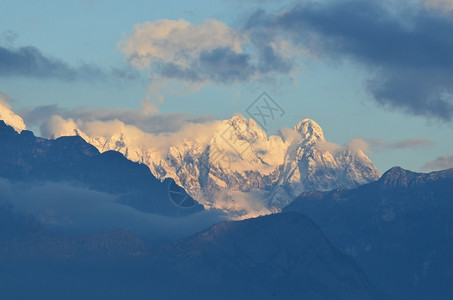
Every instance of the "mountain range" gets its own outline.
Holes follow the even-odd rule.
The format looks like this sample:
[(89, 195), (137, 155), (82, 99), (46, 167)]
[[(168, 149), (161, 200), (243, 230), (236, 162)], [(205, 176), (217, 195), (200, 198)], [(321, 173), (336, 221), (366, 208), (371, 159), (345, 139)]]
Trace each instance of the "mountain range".
[[(16, 206), (21, 194), (13, 189), (10, 203), (0, 198), (0, 262), (2, 266), (0, 273), (0, 296), (8, 298), (22, 298), (97, 299), (107, 297), (111, 299), (149, 299), (150, 295), (158, 299), (203, 298), (244, 299), (252, 297), (282, 299), (294, 296), (316, 299), (386, 299), (351, 259), (334, 248), (312, 221), (298, 213), (275, 214), (254, 219), (220, 223), (188, 238), (160, 246), (155, 245), (128, 231), (121, 229), (87, 235), (72, 235), (56, 233), (43, 226), (34, 216), (26, 214)], [(118, 202), (140, 211), (173, 216), (195, 213), (204, 208), (198, 204), (188, 207), (178, 207), (169, 198), (169, 187), (176, 184), (170, 178), (161, 183), (144, 164), (131, 162), (120, 153), (113, 151), (100, 152), (79, 136), (62, 137), (55, 139), (40, 138), (25, 129), (17, 130), (0, 120), (0, 138), (2, 149), (0, 156), (0, 177), (15, 183), (15, 188), (26, 189), (31, 185), (49, 182), (62, 183), (115, 195)], [(37, 196), (29, 205), (34, 205), (44, 200)], [(75, 199), (80, 202), (91, 199)], [(58, 199), (61, 203), (65, 205), (64, 199)]]
[(102, 298), (115, 299), (213, 299), (286, 299), (295, 297), (305, 299), (387, 299), (384, 295), (371, 284), (363, 273), (351, 259), (338, 251), (329, 243), (315, 224), (305, 216), (297, 213), (276, 214), (249, 220), (220, 223), (205, 231), (175, 243), (159, 247), (151, 246), (129, 232), (119, 231), (80, 237), (64, 237), (47, 231), (32, 218), (16, 213), (9, 206), (0, 206), (0, 237), (2, 244), (0, 251), (0, 281), (0, 295), (6, 299), (98, 299)]
[[(361, 151), (326, 143), (319, 125), (307, 119), (277, 136), (268, 137), (253, 121), (239, 116), (216, 124), (203, 143), (196, 139), (183, 139), (173, 145), (157, 169), (153, 161), (161, 157), (151, 148), (129, 148), (127, 136), (104, 138), (90, 138), (76, 128), (72, 135), (49, 139), (36, 137), (16, 114), (2, 112), (0, 124), (0, 263), (0, 295), (10, 298), (59, 298), (64, 299), (97, 298), (123, 299), (131, 296), (135, 299), (162, 298), (264, 298), (349, 299), (388, 299), (380, 290), (397, 299), (453, 299), (453, 261), (453, 169), (423, 174), (395, 167), (380, 177), (370, 161)], [(178, 184), (203, 187), (200, 201), (212, 212), (221, 207), (232, 218), (244, 218), (252, 212), (276, 212), (285, 204), (283, 212), (240, 221), (221, 222), (217, 217), (209, 222), (215, 225), (207, 229), (206, 223), (187, 231), (199, 233), (161, 244), (125, 229), (134, 223), (165, 235), (166, 230), (184, 231), (199, 219), (204, 208)], [(66, 220), (55, 207), (66, 207), (67, 211), (78, 209), (80, 222), (95, 228), (94, 234), (55, 232), (48, 225), (57, 220), (70, 225), (74, 220)], [(214, 196), (223, 193), (228, 195), (230, 204), (245, 195), (261, 196), (265, 211), (248, 206), (231, 207)], [(174, 171), (175, 180), (167, 178), (162, 181), (152, 172), (164, 172), (167, 167)], [(41, 207), (47, 219), (24, 212), (23, 207)], [(103, 218), (111, 222), (116, 230), (98, 230)], [(144, 159), (142, 150), (147, 150), (151, 161), (133, 162), (124, 156)], [(125, 155), (109, 149), (111, 142), (124, 151)], [(284, 200), (297, 191), (304, 191), (294, 200)], [(94, 144), (104, 142), (105, 149), (87, 143), (90, 139)], [(127, 212), (129, 217), (120, 222), (120, 212)], [(68, 193), (57, 194), (62, 187)], [(238, 152), (237, 145), (245, 148)], [(179, 223), (168, 222), (177, 219)]]
[(317, 223), (332, 243), (342, 251), (352, 256), (378, 286), (397, 299), (453, 299), (453, 217), (453, 169), (426, 174), (413, 172), (396, 167), (386, 172), (378, 181), (349, 190), (338, 189), (328, 192), (308, 192), (301, 195), (292, 203), (286, 207), (283, 211), (296, 211), (306, 214)]
[(102, 152), (113, 150), (123, 153), (128, 159), (146, 164), (158, 179), (172, 178), (192, 196), (207, 208), (214, 208), (222, 210), (229, 214), (231, 218), (244, 218), (279, 211), (302, 192), (316, 190), (330, 190), (336, 188), (351, 188), (377, 180), (381, 174), (362, 151), (348, 146), (342, 147), (326, 141), (321, 127), (311, 119), (304, 119), (292, 129), (282, 129), (278, 134), (269, 136), (254, 120), (237, 115), (230, 119), (209, 124), (208, 128), (203, 127), (203, 132), (180, 135), (165, 146), (161, 145), (165, 137), (157, 136), (147, 139), (139, 139), (135, 137), (136, 132), (128, 127), (123, 127), (113, 134), (107, 134), (98, 130), (83, 131), (74, 124), (66, 128), (59, 127), (56, 137), (78, 135)]

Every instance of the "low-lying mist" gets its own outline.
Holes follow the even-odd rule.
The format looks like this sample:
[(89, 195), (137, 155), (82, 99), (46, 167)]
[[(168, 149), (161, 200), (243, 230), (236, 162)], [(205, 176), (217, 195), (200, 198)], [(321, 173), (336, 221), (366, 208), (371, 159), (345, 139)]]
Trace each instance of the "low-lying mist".
[(129, 206), (119, 203), (117, 196), (95, 191), (82, 187), (66, 184), (50, 182), (42, 183), (18, 183), (0, 178), (0, 202), (10, 202), (17, 212), (33, 215), (45, 228), (54, 232), (67, 235), (83, 235), (122, 229), (130, 231), (150, 242), (165, 242), (186, 237), (208, 228), (214, 224), (225, 220), (225, 216), (219, 211), (213, 210), (197, 212), (191, 215), (178, 217), (171, 217), (142, 212)]

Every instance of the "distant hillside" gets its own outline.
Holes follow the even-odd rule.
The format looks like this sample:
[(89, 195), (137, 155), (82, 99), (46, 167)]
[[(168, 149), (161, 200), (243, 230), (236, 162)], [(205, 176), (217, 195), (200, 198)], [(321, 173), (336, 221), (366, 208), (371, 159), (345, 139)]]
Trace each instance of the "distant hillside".
[(0, 207), (0, 239), (2, 243), (0, 250), (0, 296), (7, 299), (206, 299), (387, 299), (377, 291), (351, 259), (332, 247), (315, 224), (303, 215), (295, 213), (278, 214), (242, 221), (221, 223), (193, 237), (162, 247), (152, 247), (130, 233), (121, 231), (74, 238), (62, 237), (48, 232), (31, 218), (16, 214), (9, 207)]
[(305, 214), (315, 221), (334, 245), (344, 252), (352, 255), (374, 283), (398, 299), (453, 299), (453, 216), (453, 169), (425, 174), (411, 172), (396, 166), (384, 174), (378, 181), (350, 190), (336, 190), (329, 192), (305, 192), (283, 211), (297, 211)]

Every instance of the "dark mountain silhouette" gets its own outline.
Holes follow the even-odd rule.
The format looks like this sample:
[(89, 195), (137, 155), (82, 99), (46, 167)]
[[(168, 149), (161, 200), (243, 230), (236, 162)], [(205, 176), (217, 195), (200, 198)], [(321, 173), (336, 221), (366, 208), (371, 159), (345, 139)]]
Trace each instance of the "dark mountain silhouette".
[(194, 204), (183, 208), (176, 206), (169, 197), (169, 188), (175, 184), (172, 179), (166, 179), (163, 183), (154, 177), (147, 166), (130, 161), (121, 154), (114, 151), (108, 151), (102, 154), (93, 146), (84, 141), (80, 136), (63, 137), (53, 140), (36, 137), (31, 131), (24, 130), (20, 134), (0, 120), (0, 177), (19, 182), (62, 182), (116, 195), (121, 203), (127, 204), (142, 211), (168, 215), (183, 215), (203, 210), (202, 206), (189, 197), (184, 203), (192, 202)]
[[(177, 282), (186, 282), (194, 286), (204, 286), (203, 295), (208, 299), (218, 295), (226, 299), (335, 299), (386, 299), (367, 279), (364, 274), (349, 257), (342, 254), (330, 244), (318, 227), (304, 215), (296, 213), (283, 213), (270, 215), (242, 221), (219, 223), (208, 230), (163, 249), (170, 254), (170, 273)], [(189, 293), (187, 298), (196, 298), (197, 294)]]
[(397, 299), (453, 299), (453, 205), (453, 169), (425, 174), (411, 172), (395, 166), (387, 172), (378, 181), (350, 190), (336, 190), (329, 192), (312, 192), (304, 193), (283, 210), (303, 212), (315, 221), (334, 245), (344, 252), (352, 255), (374, 283)]
[(0, 249), (0, 295), (6, 299), (211, 299), (380, 299), (387, 299), (371, 285), (363, 273), (350, 258), (342, 254), (329, 243), (315, 224), (303, 215), (296, 213), (277, 214), (243, 221), (221, 223), (190, 238), (165, 246), (155, 247), (148, 245), (132, 234), (120, 231), (81, 237), (64, 237), (48, 232), (32, 218), (14, 213), (10, 207), (2, 206), (0, 210), (0, 238), (2, 242)]

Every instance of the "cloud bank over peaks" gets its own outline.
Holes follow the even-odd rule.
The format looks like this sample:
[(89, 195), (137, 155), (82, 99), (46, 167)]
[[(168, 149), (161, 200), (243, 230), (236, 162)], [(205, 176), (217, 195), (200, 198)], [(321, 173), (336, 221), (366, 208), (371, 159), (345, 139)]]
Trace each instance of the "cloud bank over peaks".
[[(25, 112), (25, 118), (40, 128), (40, 132), (43, 137), (54, 139), (63, 136), (71, 136), (78, 135), (98, 148), (101, 152), (109, 150), (118, 150), (134, 161), (142, 161), (140, 154), (149, 152), (156, 153), (167, 153), (173, 147), (177, 147), (194, 141), (201, 146), (205, 147), (217, 129), (221, 121), (215, 121), (208, 117), (192, 118), (188, 115), (178, 114), (147, 114), (140, 110), (116, 110), (108, 111), (84, 109), (66, 110), (62, 109), (57, 106), (43, 106)], [(49, 112), (51, 117), (46, 117), (46, 112)]]
[(20, 113), (24, 118), (29, 126), (41, 127), (41, 134), (46, 137), (50, 137), (52, 132), (49, 132), (46, 128), (48, 122), (51, 116), (59, 116), (67, 121), (71, 119), (76, 123), (86, 123), (98, 121), (106, 122), (118, 120), (126, 124), (134, 126), (145, 132), (158, 134), (176, 132), (188, 124), (200, 124), (213, 121), (212, 116), (204, 115), (195, 116), (189, 113), (171, 113), (163, 114), (159, 113), (156, 107), (157, 102), (162, 101), (162, 97), (157, 94), (157, 100), (151, 101), (148, 97), (143, 101), (141, 107), (137, 109), (131, 109), (118, 107), (114, 108), (81, 107), (70, 109), (63, 108), (55, 104), (22, 109)]

